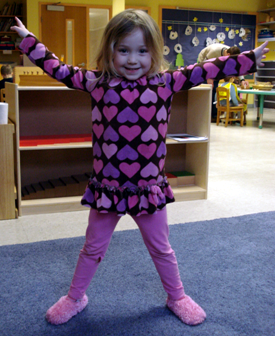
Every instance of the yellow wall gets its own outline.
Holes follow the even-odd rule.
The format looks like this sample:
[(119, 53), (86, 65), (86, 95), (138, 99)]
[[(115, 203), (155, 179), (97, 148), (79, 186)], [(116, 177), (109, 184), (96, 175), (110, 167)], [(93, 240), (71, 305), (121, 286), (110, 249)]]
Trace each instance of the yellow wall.
[[(224, 1), (210, 0), (207, 2), (203, 0), (134, 0), (125, 0), (125, 6), (140, 6), (151, 7), (151, 14), (154, 19), (158, 24), (159, 14), (159, 5), (166, 6), (176, 6), (188, 8), (229, 11), (246, 12), (256, 12), (257, 10), (265, 8), (265, 4), (263, 0), (240, 0)], [(40, 0), (27, 0), (27, 17), (28, 29), (38, 36), (39, 34), (39, 4)], [(65, 0), (60, 3), (76, 3), (80, 4), (103, 5), (111, 6), (113, 1), (111, 0)], [(50, 0), (49, 3), (53, 3)]]
[[(204, 0), (182, 0), (110, 0), (65, 0), (60, 3), (77, 4), (101, 5), (110, 6), (114, 3), (118, 9), (120, 6), (120, 2), (125, 3), (126, 6), (136, 6), (151, 7), (151, 15), (158, 24), (159, 16), (159, 6), (176, 6), (188, 8), (214, 10), (246, 12), (256, 12), (261, 9), (265, 9), (265, 4), (263, 0), (242, 0), (244, 1), (236, 0), (219, 2), (216, 0), (209, 0), (208, 3)], [(27, 4), (27, 28), (37, 36), (39, 36), (39, 4), (40, 0), (26, 0)], [(271, 50), (267, 56), (267, 60), (275, 60), (275, 43), (270, 41), (269, 46)], [(121, 8), (125, 7), (122, 3)]]

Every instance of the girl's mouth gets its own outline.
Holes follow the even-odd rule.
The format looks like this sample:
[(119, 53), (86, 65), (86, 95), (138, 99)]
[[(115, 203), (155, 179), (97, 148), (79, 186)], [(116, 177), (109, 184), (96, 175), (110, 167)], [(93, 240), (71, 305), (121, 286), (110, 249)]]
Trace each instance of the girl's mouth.
[(126, 70), (130, 72), (134, 72), (140, 69), (138, 68), (129, 68), (125, 67)]

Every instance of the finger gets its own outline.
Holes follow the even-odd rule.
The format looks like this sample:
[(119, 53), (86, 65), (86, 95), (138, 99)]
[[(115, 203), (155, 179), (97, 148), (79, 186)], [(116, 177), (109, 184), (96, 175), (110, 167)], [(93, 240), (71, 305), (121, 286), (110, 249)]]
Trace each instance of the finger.
[(19, 27), (15, 26), (11, 26), (10, 29), (16, 31), (18, 34)]
[(15, 17), (16, 21), (18, 26), (23, 28), (24, 27), (25, 27), (21, 20), (17, 17)]

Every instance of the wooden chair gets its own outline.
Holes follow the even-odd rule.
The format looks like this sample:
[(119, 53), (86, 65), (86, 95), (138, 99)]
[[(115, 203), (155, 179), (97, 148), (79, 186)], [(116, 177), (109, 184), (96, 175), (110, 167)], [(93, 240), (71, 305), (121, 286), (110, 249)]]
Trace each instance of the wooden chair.
[[(228, 89), (223, 87), (219, 87), (216, 89), (217, 97), (217, 120), (216, 124), (218, 125), (220, 121), (221, 120), (225, 120), (225, 127), (227, 127), (228, 123), (228, 122), (239, 121), (242, 128), (243, 124), (243, 118), (244, 114), (243, 110), (243, 106), (230, 106), (229, 100), (230, 94)], [(226, 106), (222, 106), (220, 103), (221, 99), (226, 100)], [(239, 118), (235, 118), (235, 114), (236, 114), (239, 113)]]
[(0, 98), (0, 102), (5, 102), (5, 89), (3, 89), (5, 88), (1, 89)]

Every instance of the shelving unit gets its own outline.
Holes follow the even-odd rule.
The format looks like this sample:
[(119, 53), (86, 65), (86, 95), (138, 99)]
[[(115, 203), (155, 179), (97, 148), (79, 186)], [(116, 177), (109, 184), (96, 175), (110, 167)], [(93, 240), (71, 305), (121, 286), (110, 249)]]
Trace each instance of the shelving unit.
[[(259, 12), (258, 19), (259, 17), (257, 25), (260, 30), (262, 27), (266, 27), (270, 29), (271, 30), (275, 31), (275, 8), (269, 8), (267, 9), (260, 10), (259, 9), (258, 14)], [(258, 42), (273, 41), (275, 41), (275, 35), (274, 37), (266, 38), (258, 38)], [(273, 20), (270, 20), (270, 18), (267, 22), (266, 17), (268, 16), (271, 18), (273, 18)]]
[[(10, 62), (15, 62), (16, 64), (20, 64), (20, 57), (21, 53), (19, 49), (15, 47), (15, 49), (0, 50), (0, 53), (1, 63)], [(25, 25), (27, 24), (26, 19), (26, 0), (22, 0), (18, 1), (19, 0), (12, 1), (0, 0), (0, 10), (2, 10), (6, 4), (12, 5), (14, 2), (18, 4), (21, 4), (21, 15), (17, 14), (16, 16), (20, 18), (20, 19)], [(15, 32), (10, 30), (6, 31), (0, 30), (0, 38), (6, 35), (11, 37), (11, 41), (14, 41), (18, 36), (19, 35)], [(15, 14), (5, 15), (1, 15), (1, 12), (0, 15), (0, 24), (4, 19), (4, 21), (15, 18)]]
[(13, 219), (17, 217), (17, 210), (16, 205), (17, 193), (15, 185), (14, 154), (14, 133), (15, 131), (13, 123), (9, 122), (8, 124), (0, 125), (0, 164), (0, 187), (1, 185), (0, 194), (0, 220), (9, 219)]
[[(74, 134), (86, 135), (91, 133), (91, 103), (89, 95), (80, 91), (72, 90), (65, 87), (34, 87), (20, 86), (16, 84), (8, 83), (6, 87), (6, 100), (9, 104), (9, 117), (14, 121), (16, 130), (16, 165), (19, 215), (79, 210), (85, 209), (80, 202), (82, 192), (75, 196), (22, 200), (21, 195), (21, 187), (44, 181), (92, 172), (93, 155), (92, 150), (92, 141), (73, 143), (32, 146), (20, 146), (20, 138), (29, 136), (38, 137), (48, 135), (63, 135)], [(175, 95), (172, 103), (171, 118), (168, 133), (187, 133), (199, 136), (207, 136), (209, 140), (192, 143), (183, 143), (167, 138), (167, 151), (166, 172), (184, 170), (195, 174), (195, 185), (189, 186), (180, 186), (173, 188), (176, 201), (203, 199), (207, 199), (209, 147), (210, 123), (211, 89), (210, 85), (203, 85)]]
[[(257, 73), (255, 76), (255, 82), (271, 82), (271, 84), (275, 85), (275, 36), (268, 38), (258, 38), (258, 42), (263, 43), (261, 42), (269, 41), (268, 47), (270, 48), (270, 52), (267, 55), (267, 61), (262, 62), (266, 65), (257, 69)], [(275, 8), (266, 8), (258, 11), (258, 19), (257, 28), (260, 29), (265, 27), (275, 32)], [(275, 96), (271, 96), (267, 95), (264, 101), (264, 108), (271, 108), (275, 109)], [(258, 98), (255, 94), (255, 102), (258, 107)]]
[[(257, 73), (255, 77), (256, 81), (263, 82), (271, 82), (271, 84), (275, 85), (275, 61), (263, 61), (265, 67), (261, 67), (257, 69)], [(275, 96), (266, 96), (264, 102), (264, 108), (271, 108), (275, 109)], [(258, 102), (258, 97), (255, 97), (255, 101)]]

